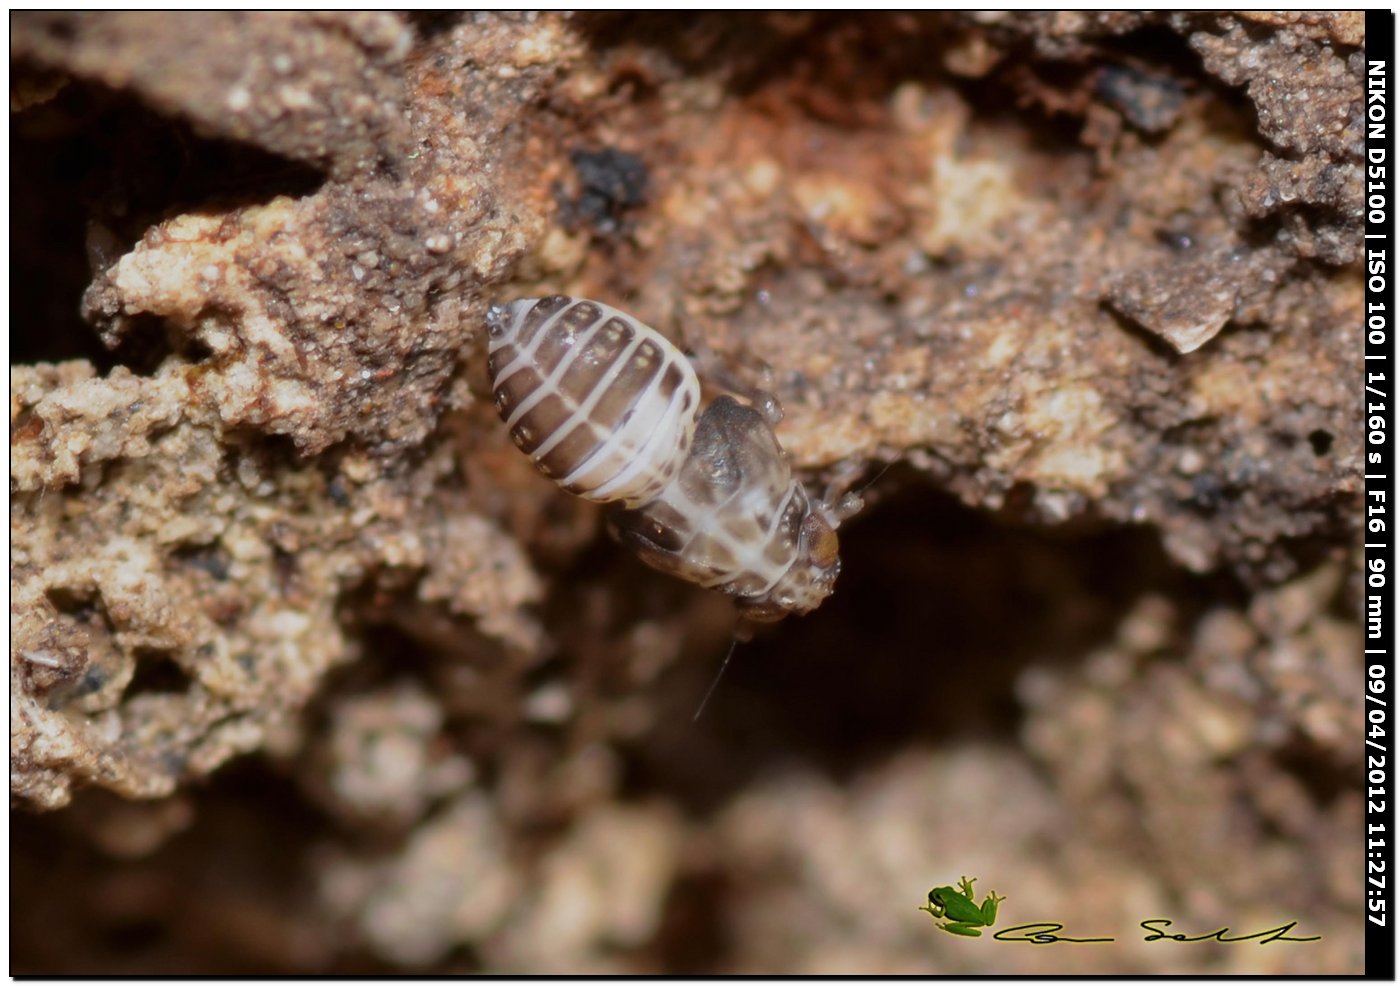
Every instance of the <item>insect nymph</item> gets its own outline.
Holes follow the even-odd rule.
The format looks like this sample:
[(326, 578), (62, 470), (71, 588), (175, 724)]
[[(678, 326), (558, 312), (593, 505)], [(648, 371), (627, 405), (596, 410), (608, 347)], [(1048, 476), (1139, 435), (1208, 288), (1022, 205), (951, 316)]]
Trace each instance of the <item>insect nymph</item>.
[(593, 301), (554, 296), (493, 306), (488, 314), (489, 344), (488, 370), (497, 408), (516, 444), (546, 476), (574, 495), (613, 506), (609, 519), (614, 534), (651, 567), (731, 595), (744, 618), (764, 622), (813, 611), (830, 594), (840, 568), (836, 527), (860, 502), (847, 496), (839, 506), (811, 497), (794, 476), (774, 433), (776, 401), (758, 401), (767, 414), (727, 396), (716, 397), (702, 412), (700, 383), (686, 356), (656, 331), (615, 308)]

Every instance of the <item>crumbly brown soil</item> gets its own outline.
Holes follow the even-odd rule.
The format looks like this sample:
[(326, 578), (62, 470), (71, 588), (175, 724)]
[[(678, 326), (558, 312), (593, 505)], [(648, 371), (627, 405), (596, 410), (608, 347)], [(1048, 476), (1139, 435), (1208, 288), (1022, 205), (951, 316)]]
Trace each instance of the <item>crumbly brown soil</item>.
[[(12, 18), (11, 718), (13, 971), (34, 973), (666, 972), (1355, 973), (1362, 963), (1360, 582), (1361, 14), (518, 15), (18, 14)], [(653, 575), (605, 538), (596, 508), (558, 493), (511, 446), (482, 391), (481, 319), (489, 302), (559, 291), (617, 303), (784, 404), (780, 438), (814, 490), (844, 466), (865, 465), (867, 509), (842, 530), (844, 574), (826, 606), (741, 647), (702, 719), (690, 719), (730, 641), (732, 614), (722, 598)], [(944, 935), (918, 908), (929, 888), (968, 875), (1006, 896), (999, 925), (1051, 920), (1113, 944), (1040, 948)], [(1137, 921), (1157, 916), (1193, 933), (1298, 923), (1296, 945), (1142, 943)]]

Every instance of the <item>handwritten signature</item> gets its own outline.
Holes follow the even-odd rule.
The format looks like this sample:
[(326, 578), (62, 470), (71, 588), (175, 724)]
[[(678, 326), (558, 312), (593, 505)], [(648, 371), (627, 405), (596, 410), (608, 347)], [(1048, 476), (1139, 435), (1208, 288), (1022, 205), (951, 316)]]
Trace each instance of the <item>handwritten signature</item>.
[[(1297, 926), (1297, 921), (1248, 934), (1230, 936), (1228, 926), (1200, 935), (1191, 935), (1167, 932), (1165, 928), (1173, 924), (1173, 920), (1163, 918), (1144, 920), (1138, 924), (1148, 933), (1142, 941), (1170, 941), (1183, 943), (1209, 941), (1228, 943), (1255, 941), (1261, 945), (1277, 942), (1303, 942), (1320, 940), (1322, 936), (1293, 937), (1287, 934)], [(1065, 926), (1055, 921), (1020, 925), (998, 931), (993, 936), (995, 940), (1043, 945), (1062, 943), (1099, 943), (1116, 941), (1111, 937), (1082, 938), (1059, 935)]]

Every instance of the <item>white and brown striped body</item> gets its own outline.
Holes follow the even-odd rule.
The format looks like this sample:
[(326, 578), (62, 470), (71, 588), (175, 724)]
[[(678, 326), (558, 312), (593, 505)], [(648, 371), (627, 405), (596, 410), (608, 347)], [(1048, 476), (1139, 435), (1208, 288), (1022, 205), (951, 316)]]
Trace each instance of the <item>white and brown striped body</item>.
[(548, 477), (572, 494), (617, 506), (609, 519), (614, 533), (652, 567), (731, 595), (749, 619), (767, 621), (815, 609), (832, 589), (838, 570), (835, 510), (812, 499), (792, 474), (767, 417), (729, 397), (719, 397), (700, 414), (700, 384), (686, 357), (658, 333), (622, 312), (600, 303), (556, 296), (493, 307), (488, 318), (490, 375), (497, 408), (517, 444)]
[(693, 439), (700, 400), (700, 385), (689, 363), (662, 335), (615, 309), (598, 303), (556, 296), (515, 302), (491, 320), (488, 367), (497, 408), (515, 441), (543, 473), (571, 493), (601, 503), (620, 502), (631, 508), (653, 499), (677, 474)]

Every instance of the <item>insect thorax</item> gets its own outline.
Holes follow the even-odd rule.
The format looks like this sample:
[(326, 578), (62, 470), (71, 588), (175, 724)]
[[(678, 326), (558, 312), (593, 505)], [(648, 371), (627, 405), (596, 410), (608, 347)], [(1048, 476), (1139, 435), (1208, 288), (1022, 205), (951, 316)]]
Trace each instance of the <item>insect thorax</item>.
[(777, 619), (789, 612), (806, 612), (817, 607), (831, 590), (840, 564), (811, 567), (807, 542), (814, 516), (822, 523), (801, 483), (793, 479), (788, 463), (767, 421), (755, 411), (725, 396), (712, 401), (698, 422), (694, 445), (676, 480), (653, 501), (637, 509), (618, 512), (611, 520), (620, 538), (652, 566), (701, 585), (727, 592), (756, 620)]

